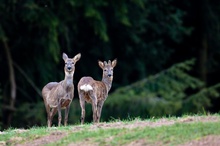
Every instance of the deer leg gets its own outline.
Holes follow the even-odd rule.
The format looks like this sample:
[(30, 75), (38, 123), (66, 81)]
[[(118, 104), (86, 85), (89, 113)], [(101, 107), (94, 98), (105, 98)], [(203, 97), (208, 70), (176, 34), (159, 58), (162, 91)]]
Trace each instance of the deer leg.
[(50, 114), (50, 108), (45, 99), (46, 98), (43, 98), (45, 107), (47, 114), (47, 123), (49, 128), (51, 126), (51, 122), (49, 121), (51, 121)]
[(91, 96), (92, 98), (92, 104), (93, 118), (93, 122), (96, 123), (97, 121), (97, 100), (96, 96)]
[(101, 121), (100, 120), (102, 109), (104, 102), (105, 101), (99, 101), (97, 105), (97, 122)]
[(58, 111), (58, 125), (60, 128), (62, 118), (61, 113), (61, 103), (59, 101), (57, 109)]
[(48, 127), (51, 127), (51, 120), (52, 122), (50, 115), (50, 113), (48, 113), (47, 117), (47, 121)]
[(68, 118), (69, 111), (70, 107), (70, 103), (66, 108), (65, 110), (65, 114), (64, 125), (67, 126)]
[(50, 111), (50, 107), (47, 105), (45, 105), (47, 114), (47, 121), (48, 127), (51, 127), (51, 122)]
[(81, 97), (83, 96), (79, 95), (80, 100), (81, 112), (81, 124), (84, 124), (85, 116), (85, 100)]
[(53, 118), (57, 111), (57, 108), (52, 108), (49, 114), (48, 127), (51, 127)]
[(48, 115), (48, 119), (47, 124), (48, 122), (48, 127), (51, 127), (52, 122), (51, 113), (49, 111)]
[(92, 102), (92, 106), (93, 116), (93, 122), (96, 123), (97, 121), (97, 104), (93, 103)]

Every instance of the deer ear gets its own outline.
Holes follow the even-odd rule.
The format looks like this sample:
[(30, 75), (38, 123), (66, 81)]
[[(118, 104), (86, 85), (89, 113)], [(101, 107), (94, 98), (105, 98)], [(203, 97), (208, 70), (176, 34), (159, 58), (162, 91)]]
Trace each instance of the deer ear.
[(117, 63), (117, 59), (114, 59), (112, 62), (112, 67), (114, 68), (115, 67)]
[(98, 61), (98, 63), (101, 69), (102, 68), (103, 70), (104, 66), (104, 63), (102, 61)]
[(65, 62), (68, 57), (64, 52), (63, 54), (63, 59)]
[(81, 58), (81, 53), (79, 53), (75, 56), (74, 57), (73, 59), (75, 63), (76, 62)]

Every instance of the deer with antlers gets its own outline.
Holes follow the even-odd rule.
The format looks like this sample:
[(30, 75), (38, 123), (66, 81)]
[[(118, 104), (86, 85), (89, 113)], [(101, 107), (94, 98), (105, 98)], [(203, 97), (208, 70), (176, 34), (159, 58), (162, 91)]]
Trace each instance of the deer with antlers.
[(65, 79), (59, 82), (51, 82), (44, 86), (42, 90), (42, 94), (46, 110), (47, 114), (47, 121), (48, 127), (51, 127), (52, 121), (53, 118), (57, 111), (58, 111), (58, 126), (60, 126), (62, 117), (61, 116), (61, 109), (65, 109), (65, 114), (64, 125), (66, 126), (67, 124), (69, 111), (71, 102), (74, 97), (74, 89), (73, 78), (75, 70), (75, 63), (81, 58), (81, 54), (80, 53), (78, 54), (73, 58), (68, 58), (68, 57), (64, 52), (63, 55), (63, 59), (65, 63), (64, 69), (65, 75)]
[(95, 80), (91, 77), (82, 77), (79, 82), (78, 85), (78, 92), (80, 101), (81, 111), (81, 124), (84, 124), (85, 116), (85, 102), (93, 104), (92, 105), (93, 117), (93, 121), (94, 123), (98, 123), (100, 120), (102, 108), (105, 100), (107, 99), (109, 90), (111, 89), (113, 78), (113, 70), (117, 63), (117, 61), (116, 59), (111, 62), (109, 59), (108, 64), (106, 61), (102, 62), (103, 61), (98, 61), (98, 64), (103, 71), (102, 80), (103, 81), (97, 81)]

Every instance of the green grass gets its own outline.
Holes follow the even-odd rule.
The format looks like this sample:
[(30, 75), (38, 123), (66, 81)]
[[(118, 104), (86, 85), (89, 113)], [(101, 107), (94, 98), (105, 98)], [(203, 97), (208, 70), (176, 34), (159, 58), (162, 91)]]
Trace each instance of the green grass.
[[(113, 129), (115, 128), (105, 130), (101, 129), (93, 131), (89, 131), (85, 130), (79, 132), (73, 133), (59, 141), (51, 144), (49, 145), (66, 145), (66, 144), (78, 142), (83, 141), (89, 138), (91, 142), (96, 143), (99, 145), (124, 145), (136, 140), (142, 139), (146, 140), (146, 142), (153, 144), (160, 142), (164, 144), (175, 145), (190, 141), (194, 139), (198, 139), (204, 136), (209, 135), (220, 135), (220, 128), (216, 128), (219, 127), (219, 123), (192, 123), (190, 124), (176, 124), (169, 126), (154, 127), (154, 128), (149, 127), (130, 129), (122, 128), (124, 129)], [(109, 140), (107, 139), (112, 138)]]
[[(1, 134), (0, 137), (0, 141), (5, 141), (7, 144), (12, 145), (13, 145), (14, 141), (11, 139), (16, 138), (20, 138), (23, 139), (19, 142), (28, 141), (26, 140), (30, 141), (41, 137), (49, 134), (54, 131), (58, 131), (56, 130), (63, 131), (68, 131), (69, 129), (69, 127), (62, 127), (58, 128), (54, 127), (53, 128), (41, 127), (34, 127), (27, 130), (21, 129), (15, 129), (11, 128), (5, 131), (4, 130), (4, 134)], [(24, 132), (19, 132), (20, 130), (24, 130)], [(10, 143), (7, 143), (8, 142)]]
[[(52, 132), (58, 131), (67, 133), (67, 136), (59, 140), (54, 141), (47, 145), (51, 146), (58, 145), (67, 145), (71, 143), (82, 143), (82, 145), (88, 144), (94, 144), (102, 146), (107, 145), (113, 145), (111, 146), (120, 145), (125, 145), (135, 141), (142, 140), (144, 144), (161, 145), (176, 145), (183, 144), (190, 141), (199, 139), (205, 136), (210, 135), (220, 135), (220, 128), (219, 124), (220, 120), (220, 115), (214, 115), (218, 117), (218, 122), (212, 122), (214, 121), (206, 122), (189, 122), (191, 123), (179, 122), (171, 125), (165, 126), (160, 126), (152, 127), (148, 126), (135, 128), (129, 129), (131, 128), (117, 128), (113, 127), (109, 128), (99, 128), (95, 127), (95, 129), (93, 124), (86, 124), (81, 126), (79, 125), (63, 127), (55, 127), (51, 128), (41, 127), (34, 127), (30, 129), (25, 132), (19, 132), (15, 129), (9, 129), (0, 135), (0, 142), (3, 141), (10, 145), (13, 145), (13, 142), (9, 141), (14, 137), (20, 137), (23, 139), (18, 142), (21, 143), (27, 141), (32, 141), (41, 137), (48, 135)], [(134, 120), (120, 121), (120, 122), (127, 125), (134, 123), (137, 121), (143, 121), (139, 119), (132, 119)], [(181, 120), (173, 117), (168, 118), (162, 118), (167, 121), (172, 120), (176, 121)], [(144, 122), (156, 122), (162, 119), (149, 119)], [(114, 124), (114, 121), (106, 124)], [(79, 128), (79, 129), (75, 131), (73, 130)]]

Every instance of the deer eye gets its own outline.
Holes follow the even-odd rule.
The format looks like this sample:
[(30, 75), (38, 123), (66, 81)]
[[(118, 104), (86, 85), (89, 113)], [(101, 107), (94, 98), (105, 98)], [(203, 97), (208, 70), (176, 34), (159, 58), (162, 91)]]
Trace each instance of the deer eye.
[(71, 63), (74, 64), (74, 62)]
[(105, 72), (108, 70), (104, 69)]

